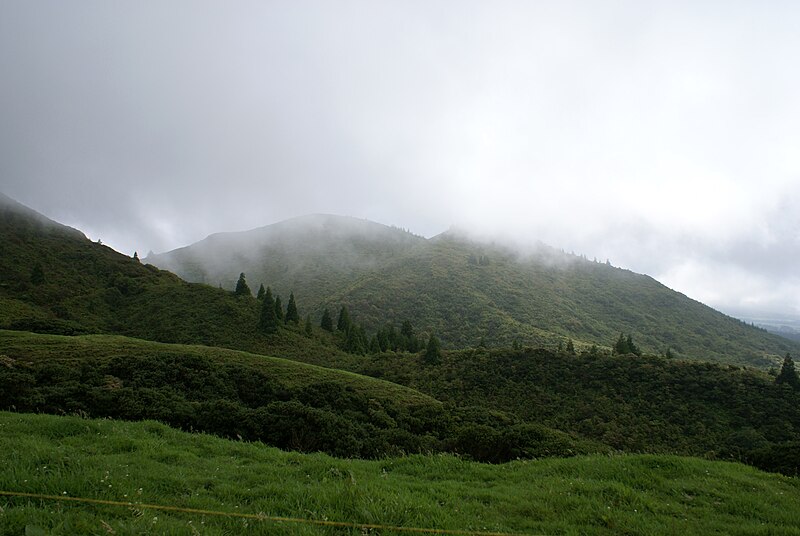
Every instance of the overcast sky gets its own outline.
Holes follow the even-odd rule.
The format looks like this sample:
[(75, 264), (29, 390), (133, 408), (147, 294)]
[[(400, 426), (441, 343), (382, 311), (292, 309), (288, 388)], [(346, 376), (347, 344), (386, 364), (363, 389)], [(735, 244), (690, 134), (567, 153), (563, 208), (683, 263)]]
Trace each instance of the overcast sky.
[(501, 1), (221, 2), (6, 0), (0, 2), (0, 191), (127, 254), (166, 251), (201, 239), (214, 232), (249, 229), (305, 213), (323, 212), (364, 217), (431, 237), (453, 225), (525, 243), (537, 240), (652, 275), (669, 286), (725, 311), (800, 313), (800, 2)]

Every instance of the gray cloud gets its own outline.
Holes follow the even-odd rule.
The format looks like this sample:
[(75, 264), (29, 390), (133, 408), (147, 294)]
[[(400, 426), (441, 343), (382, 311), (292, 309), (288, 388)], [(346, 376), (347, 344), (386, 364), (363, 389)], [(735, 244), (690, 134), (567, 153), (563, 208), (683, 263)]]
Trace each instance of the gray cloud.
[(527, 243), (542, 241), (653, 275), (673, 287), (718, 307), (762, 308), (799, 313), (800, 288), (794, 268), (799, 257), (800, 71), (790, 67), (800, 51), (800, 8), (793, 1), (761, 7), (749, 2), (392, 2), (37, 2), (9, 1), (0, 7), (0, 190), (127, 253), (175, 248), (219, 231), (252, 228), (300, 214), (322, 212), (370, 218), (430, 236), (454, 225)]

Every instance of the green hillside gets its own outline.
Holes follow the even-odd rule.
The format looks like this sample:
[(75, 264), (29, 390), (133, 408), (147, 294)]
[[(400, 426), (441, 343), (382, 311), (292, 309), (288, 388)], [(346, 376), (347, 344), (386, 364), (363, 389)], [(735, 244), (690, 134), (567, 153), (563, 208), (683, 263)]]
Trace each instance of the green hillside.
[[(70, 337), (0, 330), (0, 410), (31, 411), (133, 420), (154, 419), (185, 430), (197, 430), (228, 437), (256, 440), (282, 448), (307, 452), (320, 451), (344, 457), (374, 458), (391, 454), (421, 452), (456, 452), (478, 460), (500, 462), (512, 459), (605, 452), (611, 450), (600, 442), (588, 441), (536, 424), (528, 423), (504, 412), (442, 404), (430, 396), (386, 381), (288, 360), (217, 348), (157, 343), (117, 336), (91, 335)], [(485, 450), (475, 447), (475, 437), (486, 432), (503, 439), (503, 450)]]
[(137, 423), (49, 416), (0, 413), (0, 482), (0, 490), (131, 502), (130, 508), (0, 496), (0, 534), (263, 534), (391, 534), (395, 531), (322, 527), (306, 524), (152, 510), (138, 505), (153, 504), (245, 514), (409, 527), (536, 534), (800, 534), (800, 481), (737, 464), (668, 456), (594, 456), (490, 466), (463, 461), (451, 456), (415, 456), (371, 461), (334, 459), (324, 455), (302, 455), (251, 444), (179, 432), (153, 422)]
[[(245, 233), (218, 234), (192, 246), (153, 257), (153, 262), (192, 280), (231, 285), (240, 271), (254, 275), (283, 296), (293, 289), (305, 308), (314, 312), (317, 319), (325, 306), (334, 311), (343, 304), (349, 307), (353, 317), (373, 332), (389, 322), (397, 325), (412, 318), (418, 331), (436, 333), (448, 348), (474, 347), (483, 337), (489, 346), (509, 346), (515, 341), (525, 345), (554, 347), (572, 337), (580, 345), (609, 346), (622, 332), (631, 333), (646, 353), (658, 354), (666, 352), (692, 358), (767, 367), (777, 364), (786, 352), (798, 352), (800, 345), (729, 317), (668, 288), (649, 277), (543, 247), (529, 255), (522, 255), (498, 245), (473, 242), (451, 232), (428, 240), (368, 222), (324, 216), (325, 228), (308, 224), (318, 218), (291, 220)], [(381, 249), (369, 249), (364, 238), (373, 234)]]
[(139, 262), (98, 243), (91, 242), (79, 231), (59, 224), (0, 194), (0, 328), (60, 334), (113, 333), (162, 342), (196, 344), (234, 348), (287, 357), (302, 355), (308, 360), (329, 364), (348, 357), (337, 349), (331, 338), (317, 330), (312, 337), (305, 336), (300, 327), (290, 326), (274, 335), (265, 335), (257, 329), (260, 305), (253, 296), (233, 296), (231, 291), (200, 284), (187, 283), (173, 274)]

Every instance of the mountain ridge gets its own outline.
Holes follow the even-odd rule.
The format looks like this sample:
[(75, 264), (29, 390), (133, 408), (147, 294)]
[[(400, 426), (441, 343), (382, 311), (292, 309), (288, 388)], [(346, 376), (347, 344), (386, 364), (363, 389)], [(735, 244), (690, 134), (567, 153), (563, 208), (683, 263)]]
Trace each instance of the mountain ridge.
[[(363, 225), (374, 225), (383, 230), (381, 235), (349, 235), (345, 228), (323, 234), (293, 225), (304, 217), (271, 224), (272, 243), (248, 242), (249, 234), (264, 228), (221, 236), (216, 251), (198, 243), (152, 258), (154, 263), (192, 281), (231, 286), (241, 271), (257, 286), (260, 282), (282, 295), (293, 291), (299, 303), (318, 318), (326, 307), (334, 313), (345, 304), (355, 319), (371, 330), (413, 319), (419, 331), (436, 334), (450, 347), (470, 347), (485, 339), (492, 345), (557, 346), (573, 338), (579, 347), (610, 346), (620, 333), (629, 333), (650, 353), (664, 353), (762, 367), (775, 366), (786, 352), (796, 352), (800, 346), (745, 324), (660, 283), (653, 277), (567, 253), (540, 243), (524, 253), (502, 243), (480, 241), (452, 228), (431, 238), (418, 237), (368, 220), (358, 220)], [(342, 220), (328, 215), (331, 226)], [(303, 239), (293, 242), (287, 238), (300, 235)]]

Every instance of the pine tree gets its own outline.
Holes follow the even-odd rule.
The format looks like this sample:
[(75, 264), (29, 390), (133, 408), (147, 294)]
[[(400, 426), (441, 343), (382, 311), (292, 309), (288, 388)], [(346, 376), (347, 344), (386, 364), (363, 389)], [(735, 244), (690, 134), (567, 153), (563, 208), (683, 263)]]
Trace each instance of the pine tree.
[(135, 250), (133, 257), (133, 260), (137, 262), (141, 262), (140, 261), (137, 250), (136, 252)]
[(297, 325), (300, 321), (298, 312), (293, 292), (291, 292), (290, 295), (289, 302), (287, 306), (286, 318), (285, 319), (286, 323), (293, 322)]
[(237, 281), (234, 293), (237, 296), (252, 295), (250, 289), (247, 284), (245, 278), (245, 274), (241, 272)]
[(311, 337), (313, 334), (313, 330), (310, 315), (307, 315), (305, 319), (304, 330), (306, 336)]
[(441, 351), (440, 344), (438, 340), (435, 335), (431, 334), (428, 342), (426, 350), (424, 356), (424, 362), (429, 365), (433, 365), (441, 363)]
[(350, 330), (351, 324), (349, 313), (345, 305), (343, 305), (340, 310), (337, 322), (337, 330), (346, 332)]
[(270, 334), (276, 333), (278, 329), (278, 321), (275, 312), (275, 304), (269, 286), (266, 290), (265, 295), (263, 299), (259, 323), (259, 328), (263, 333)]
[(320, 324), (320, 327), (324, 330), (331, 332), (333, 332), (333, 325), (331, 316), (328, 308), (325, 308), (323, 312), (322, 317)]
[(791, 356), (787, 353), (780, 371), (775, 380), (776, 384), (786, 384), (790, 386), (794, 389), (800, 389), (800, 379), (796, 370)]
[(281, 299), (279, 295), (276, 295), (275, 300), (275, 310), (276, 318), (279, 323), (283, 323), (285, 318)]
[(613, 347), (613, 353), (616, 355), (624, 355), (630, 353), (630, 349), (625, 338), (624, 334), (620, 333), (620, 335)]
[(261, 300), (264, 298), (265, 294), (265, 289), (262, 282), (259, 288), (257, 295), (257, 299), (260, 300)]
[(569, 339), (566, 346), (566, 352), (571, 355), (576, 355), (574, 344), (572, 339)]

